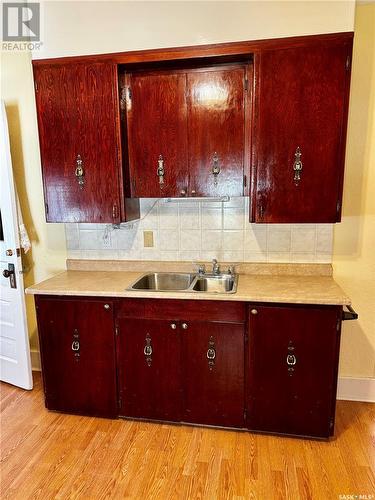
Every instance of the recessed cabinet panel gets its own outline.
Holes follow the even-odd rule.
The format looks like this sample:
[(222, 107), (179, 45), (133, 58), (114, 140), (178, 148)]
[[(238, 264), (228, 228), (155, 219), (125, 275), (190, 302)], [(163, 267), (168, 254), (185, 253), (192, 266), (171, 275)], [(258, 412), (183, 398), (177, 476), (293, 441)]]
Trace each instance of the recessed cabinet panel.
[(187, 74), (188, 98), (189, 148), (189, 194), (200, 196), (219, 196), (223, 195), (238, 196), (243, 196), (244, 187), (245, 121), (245, 86), (246, 75), (244, 66), (230, 68), (195, 71)]
[(303, 223), (332, 223), (340, 220), (343, 170), (350, 73), (351, 41), (346, 43), (316, 44), (312, 43), (296, 48), (263, 51), (257, 56), (255, 64), (255, 76), (257, 83), (255, 111), (257, 118), (255, 130), (254, 151), (256, 178), (252, 219), (256, 222)]
[(67, 64), (39, 66), (34, 67), (40, 144), (46, 207), (46, 218), (48, 222), (120, 222), (120, 181), (121, 173), (119, 115), (117, 103), (117, 76), (115, 66), (109, 63), (100, 63), (80, 64)]
[(187, 166), (187, 112), (185, 95), (186, 91), (186, 76), (182, 73), (165, 72), (147, 73), (132, 73), (126, 76), (126, 99), (128, 146), (132, 196), (143, 197), (185, 196), (188, 187)]
[(248, 372), (247, 388), (248, 428), (256, 430), (321, 437), (327, 437), (333, 433), (337, 372), (341, 319), (341, 306), (260, 306), (255, 304), (250, 310), (249, 319), (249, 345), (247, 366)]
[(184, 421), (205, 424), (240, 427), (244, 427), (244, 324), (200, 321), (187, 321), (183, 330), (183, 347), (182, 352), (184, 371), (184, 398), (185, 404)]
[(37, 298), (37, 312), (46, 406), (52, 410), (83, 414), (113, 417), (117, 415), (117, 400), (114, 331), (113, 302), (78, 299), (66, 300)]
[(181, 420), (182, 408), (182, 394), (180, 334), (177, 321), (134, 319), (128, 318), (119, 320), (119, 367), (119, 386), (122, 403), (120, 415), (132, 417), (177, 421)]

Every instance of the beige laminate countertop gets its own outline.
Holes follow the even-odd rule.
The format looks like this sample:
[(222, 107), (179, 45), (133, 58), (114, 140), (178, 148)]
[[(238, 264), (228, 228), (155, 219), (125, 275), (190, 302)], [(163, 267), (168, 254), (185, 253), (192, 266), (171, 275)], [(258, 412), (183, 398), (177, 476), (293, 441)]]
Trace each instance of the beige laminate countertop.
[(240, 274), (236, 294), (220, 294), (200, 292), (168, 292), (134, 291), (126, 290), (136, 279), (144, 273), (139, 271), (106, 271), (68, 270), (51, 278), (27, 288), (26, 293), (37, 295), (84, 296), (143, 298), (156, 298), (235, 301), (286, 303), (314, 304), (331, 305), (348, 305), (352, 303), (331, 276), (313, 275), (270, 275)]

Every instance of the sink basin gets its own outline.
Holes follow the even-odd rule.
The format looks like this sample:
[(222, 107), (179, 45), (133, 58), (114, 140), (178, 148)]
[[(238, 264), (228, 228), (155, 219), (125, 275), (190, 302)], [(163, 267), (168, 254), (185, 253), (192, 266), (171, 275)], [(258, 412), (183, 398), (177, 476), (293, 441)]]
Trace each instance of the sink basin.
[(205, 292), (210, 293), (235, 293), (237, 288), (237, 279), (235, 276), (229, 275), (212, 276), (208, 276), (198, 277), (192, 287), (193, 291)]
[(237, 290), (238, 275), (224, 274), (217, 275), (211, 274), (206, 274), (202, 275), (191, 273), (172, 273), (163, 272), (159, 273), (148, 273), (143, 275), (128, 288), (128, 290), (135, 291), (155, 291), (164, 292), (171, 291), (197, 293), (195, 292), (210, 293), (217, 293), (222, 294), (235, 293)]
[(139, 290), (162, 291), (181, 291), (188, 290), (196, 276), (195, 274), (183, 273), (150, 273), (142, 276), (128, 289), (133, 290)]

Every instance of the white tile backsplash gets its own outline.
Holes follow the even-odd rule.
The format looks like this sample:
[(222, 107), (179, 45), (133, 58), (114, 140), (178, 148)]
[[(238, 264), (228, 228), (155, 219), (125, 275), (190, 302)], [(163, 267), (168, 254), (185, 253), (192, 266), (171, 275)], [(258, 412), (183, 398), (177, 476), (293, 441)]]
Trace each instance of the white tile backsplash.
[[(65, 224), (68, 258), (147, 260), (177, 260), (192, 261), (217, 259), (229, 262), (309, 262), (330, 263), (332, 255), (333, 224), (251, 224), (248, 220), (249, 203), (247, 198), (237, 197), (226, 203), (202, 201), (176, 201), (168, 203), (163, 200), (141, 199), (141, 220), (121, 225), (119, 229), (103, 224)], [(153, 231), (154, 247), (143, 248), (143, 234), (145, 230)]]

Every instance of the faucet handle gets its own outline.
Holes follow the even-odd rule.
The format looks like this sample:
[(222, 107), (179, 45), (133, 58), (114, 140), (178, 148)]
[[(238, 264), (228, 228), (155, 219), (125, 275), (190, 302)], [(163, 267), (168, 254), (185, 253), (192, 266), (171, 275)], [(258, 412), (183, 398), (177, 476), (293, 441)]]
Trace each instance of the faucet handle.
[(197, 262), (193, 262), (194, 265), (197, 269), (199, 275), (201, 275), (205, 274), (206, 269), (205, 264), (202, 264)]
[(235, 265), (229, 265), (228, 268), (228, 274), (234, 275), (235, 273)]

